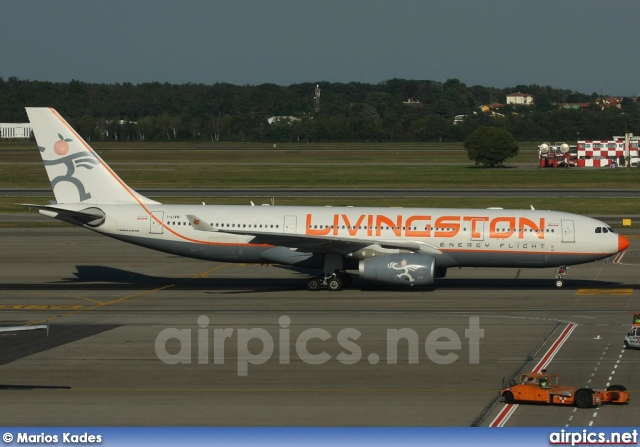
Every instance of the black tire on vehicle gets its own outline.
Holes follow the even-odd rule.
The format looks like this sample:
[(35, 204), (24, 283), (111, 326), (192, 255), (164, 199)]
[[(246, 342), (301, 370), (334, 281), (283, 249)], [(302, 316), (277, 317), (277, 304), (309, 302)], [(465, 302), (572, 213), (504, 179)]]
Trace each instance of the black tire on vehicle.
[(577, 407), (582, 409), (589, 408), (593, 406), (593, 399), (592, 394), (587, 390), (583, 389), (577, 391), (574, 397), (574, 402)]
[(610, 391), (625, 391), (627, 390), (625, 386), (621, 385), (611, 385), (605, 390)]
[(515, 400), (513, 393), (509, 391), (508, 391), (503, 394), (503, 396), (504, 402), (507, 404), (512, 404), (516, 401)]
[(625, 339), (624, 344), (625, 349), (629, 348), (630, 346), (627, 340), (626, 341)]

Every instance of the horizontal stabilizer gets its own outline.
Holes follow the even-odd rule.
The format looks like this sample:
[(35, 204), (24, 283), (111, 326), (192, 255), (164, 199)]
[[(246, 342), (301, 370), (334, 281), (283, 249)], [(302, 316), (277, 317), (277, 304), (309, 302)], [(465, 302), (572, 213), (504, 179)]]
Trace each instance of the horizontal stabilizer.
[[(38, 209), (40, 213), (48, 217), (56, 218), (59, 215), (69, 217), (76, 221), (71, 223), (85, 224), (92, 227), (96, 227), (104, 223), (106, 216), (104, 212), (98, 208), (94, 207), (91, 207), (80, 210), (72, 210), (56, 206), (48, 205), (26, 204), (20, 204), (24, 206), (32, 207)], [(63, 220), (68, 221), (68, 218)]]

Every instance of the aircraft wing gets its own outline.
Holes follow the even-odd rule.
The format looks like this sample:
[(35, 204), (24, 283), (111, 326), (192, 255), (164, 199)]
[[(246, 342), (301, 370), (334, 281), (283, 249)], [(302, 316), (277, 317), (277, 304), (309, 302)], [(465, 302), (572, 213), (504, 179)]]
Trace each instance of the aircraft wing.
[(245, 230), (227, 229), (223, 231), (214, 228), (207, 222), (193, 215), (186, 215), (193, 228), (200, 231), (219, 232), (249, 236), (253, 237), (252, 243), (273, 245), (294, 248), (304, 251), (315, 253), (333, 252), (345, 255), (364, 248), (374, 246), (387, 249), (399, 249), (408, 251), (438, 255), (443, 253), (436, 246), (420, 241), (400, 241), (376, 240), (330, 236), (322, 236), (280, 233), (254, 232)]

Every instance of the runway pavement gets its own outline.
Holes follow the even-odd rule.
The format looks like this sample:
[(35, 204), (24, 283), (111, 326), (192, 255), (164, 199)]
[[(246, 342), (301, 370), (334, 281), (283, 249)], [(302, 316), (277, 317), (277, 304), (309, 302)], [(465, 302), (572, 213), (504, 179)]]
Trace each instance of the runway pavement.
[(454, 426), (489, 425), (504, 406), (497, 398), (502, 382), (533, 368), (570, 322), (578, 324), (547, 367), (550, 373), (559, 373), (562, 384), (603, 388), (609, 383), (625, 384), (632, 392), (631, 404), (585, 410), (559, 406), (519, 405), (505, 426), (635, 426), (640, 415), (640, 352), (621, 348), (634, 311), (640, 311), (640, 239), (635, 238), (618, 264), (608, 260), (570, 268), (565, 289), (553, 289), (553, 269), (453, 269), (430, 290), (379, 290), (356, 280), (353, 288), (340, 292), (305, 292), (304, 274), (273, 266), (220, 264), (181, 258), (147, 250), (70, 227), (66, 228), (0, 229), (3, 253), (0, 274), (0, 326), (49, 322), (49, 336), (42, 330), (0, 335), (0, 417), (6, 426), (107, 425), (223, 425)]

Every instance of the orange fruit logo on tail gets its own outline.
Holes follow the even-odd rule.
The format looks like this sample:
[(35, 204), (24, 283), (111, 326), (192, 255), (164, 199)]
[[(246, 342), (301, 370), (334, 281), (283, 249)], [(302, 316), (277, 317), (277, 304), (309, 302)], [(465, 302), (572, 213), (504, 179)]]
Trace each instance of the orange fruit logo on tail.
[(68, 142), (70, 142), (74, 140), (68, 138), (66, 139), (60, 134), (58, 134), (60, 140), (57, 141), (54, 145), (54, 152), (59, 155), (62, 156), (67, 154), (69, 150), (69, 147)]

